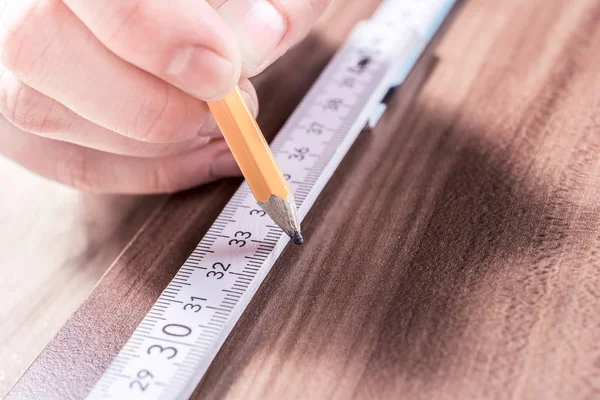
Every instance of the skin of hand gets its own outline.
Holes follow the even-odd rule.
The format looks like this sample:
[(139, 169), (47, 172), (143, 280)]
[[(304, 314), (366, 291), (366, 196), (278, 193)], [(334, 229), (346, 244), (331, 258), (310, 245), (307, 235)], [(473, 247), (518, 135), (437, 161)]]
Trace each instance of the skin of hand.
[(131, 193), (162, 193), (179, 191), (223, 177), (238, 175), (239, 171), (204, 102), (224, 98), (238, 83), (251, 109), (256, 113), (259, 109), (256, 94), (248, 78), (258, 74), (304, 36), (310, 27), (326, 8), (329, 0), (0, 0), (0, 153), (41, 175), (84, 191)]

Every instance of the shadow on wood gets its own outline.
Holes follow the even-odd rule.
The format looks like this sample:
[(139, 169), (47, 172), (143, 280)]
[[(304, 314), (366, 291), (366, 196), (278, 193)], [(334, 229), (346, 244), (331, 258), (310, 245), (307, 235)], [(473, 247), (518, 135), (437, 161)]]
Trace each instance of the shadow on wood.
[[(485, 337), (486, 326), (473, 324), (473, 320), (484, 319), (485, 303), (496, 296), (505, 297), (506, 337), (494, 338), (505, 345), (507, 361), (511, 359), (511, 348), (523, 346), (537, 315), (522, 312), (535, 306), (544, 294), (553, 265), (545, 261), (559, 255), (569, 231), (573, 210), (565, 197), (544, 182), (533, 181), (514, 163), (513, 150), (497, 131), (496, 141), (488, 128), (453, 119), (437, 110), (413, 107), (399, 129), (387, 120), (371, 134), (362, 134), (303, 223), (307, 241), (303, 248), (287, 248), (247, 309), (196, 392), (197, 398), (235, 398), (243, 393), (249, 398), (267, 398), (301, 392), (303, 385), (309, 398), (331, 398), (347, 384), (360, 399), (387, 392), (416, 394), (418, 385), (438, 379), (455, 364), (467, 337)], [(598, 208), (586, 211), (591, 226), (598, 226)], [(506, 368), (506, 360), (498, 359), (492, 368)], [(585, 241), (586, 231), (579, 238), (570, 232), (570, 241)], [(254, 374), (268, 380), (252, 380)]]

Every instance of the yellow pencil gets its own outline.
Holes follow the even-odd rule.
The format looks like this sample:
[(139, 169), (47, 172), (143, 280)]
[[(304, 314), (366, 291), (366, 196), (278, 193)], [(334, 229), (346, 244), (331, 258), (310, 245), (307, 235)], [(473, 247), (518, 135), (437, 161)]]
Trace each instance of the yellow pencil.
[(241, 95), (240, 89), (236, 86), (235, 90), (222, 100), (208, 103), (210, 109), (239, 167), (259, 205), (292, 240), (296, 244), (302, 244), (303, 240), (297, 215), (296, 206), (293, 195), (287, 184), (286, 180), (281, 172), (269, 147), (256, 121)]

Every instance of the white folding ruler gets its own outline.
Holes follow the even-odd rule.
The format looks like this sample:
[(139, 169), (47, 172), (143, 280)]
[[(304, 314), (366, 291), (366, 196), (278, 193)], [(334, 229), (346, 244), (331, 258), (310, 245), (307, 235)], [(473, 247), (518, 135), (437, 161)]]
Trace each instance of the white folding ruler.
[[(184, 399), (190, 396), (253, 296), (289, 240), (257, 205), (245, 182), (235, 194), (89, 394), (88, 399)], [(425, 47), (454, 4), (456, 0), (388, 0), (383, 3), (371, 19), (358, 24), (272, 143), (272, 150), (294, 193), (299, 206), (299, 218), (303, 219), (366, 123), (374, 125), (385, 110), (382, 100), (391, 87), (399, 85), (413, 67)]]

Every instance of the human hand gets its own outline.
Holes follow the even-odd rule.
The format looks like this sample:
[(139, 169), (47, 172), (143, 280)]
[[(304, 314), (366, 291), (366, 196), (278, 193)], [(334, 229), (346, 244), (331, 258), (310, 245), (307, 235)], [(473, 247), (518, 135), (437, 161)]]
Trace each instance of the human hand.
[(188, 188), (222, 177), (237, 175), (239, 171), (204, 102), (222, 98), (239, 84), (251, 109), (257, 113), (258, 105), (255, 91), (247, 78), (259, 73), (302, 37), (331, 0), (0, 0), (0, 152), (38, 174), (80, 189), (99, 192), (146, 193), (172, 192)]

